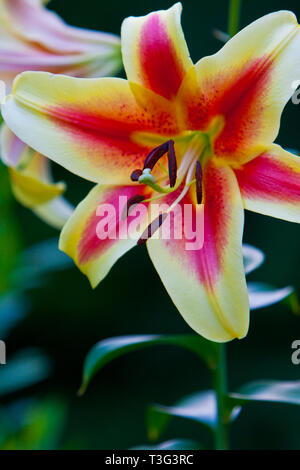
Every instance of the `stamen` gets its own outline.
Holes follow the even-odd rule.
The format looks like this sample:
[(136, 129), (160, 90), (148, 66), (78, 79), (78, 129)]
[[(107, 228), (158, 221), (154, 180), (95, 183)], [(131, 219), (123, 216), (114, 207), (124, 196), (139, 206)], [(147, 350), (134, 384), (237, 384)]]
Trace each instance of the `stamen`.
[(199, 161), (197, 161), (196, 166), (196, 170), (195, 174), (196, 178), (196, 187), (197, 203), (200, 204), (202, 203), (203, 194), (202, 187), (202, 177), (203, 179), (202, 169), (201, 165)]
[(142, 170), (138, 169), (137, 169), (132, 172), (130, 177), (132, 181), (136, 182), (140, 179), (139, 178), (142, 174)]
[(169, 146), (169, 141), (168, 141), (153, 149), (148, 155), (145, 160), (144, 165), (144, 169), (148, 168), (153, 169), (155, 165), (162, 156), (168, 152)]
[(133, 206), (140, 203), (146, 199), (145, 196), (137, 194), (128, 199), (126, 207), (126, 212), (128, 217), (129, 213), (129, 212), (132, 206)]
[[(174, 143), (173, 139), (165, 142), (159, 146), (153, 149), (147, 156), (144, 162), (143, 170), (137, 169), (132, 172), (131, 176), (131, 180), (138, 183), (148, 185), (154, 189), (161, 189), (156, 185), (156, 181), (151, 172), (155, 165), (159, 160), (159, 159), (167, 153), (168, 159), (168, 172), (169, 176), (170, 188), (174, 188), (176, 184), (177, 176), (177, 164)], [(165, 192), (163, 188), (161, 192)]]
[(137, 245), (141, 245), (145, 243), (148, 239), (152, 237), (152, 236), (160, 227), (165, 220), (168, 215), (169, 214), (165, 213), (163, 214), (159, 214), (159, 216), (150, 223), (141, 236), (137, 243)]
[(175, 141), (171, 140), (168, 143), (168, 164), (169, 174), (170, 186), (171, 188), (175, 186), (177, 177), (177, 164), (174, 146), (174, 142)]

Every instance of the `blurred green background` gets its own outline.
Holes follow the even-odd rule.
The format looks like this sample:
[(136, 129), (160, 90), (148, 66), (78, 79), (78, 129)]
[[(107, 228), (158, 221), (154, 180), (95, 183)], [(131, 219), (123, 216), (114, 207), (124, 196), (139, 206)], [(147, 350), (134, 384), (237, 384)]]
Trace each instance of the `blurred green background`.
[[(30, 313), (19, 326), (14, 329), (7, 340), (7, 362), (14, 352), (27, 347), (40, 347), (52, 361), (53, 369), (49, 379), (24, 391), (5, 397), (3, 403), (34, 396), (42, 400), (54, 397), (56, 402), (65, 404), (65, 423), (62, 427), (59, 442), (53, 442), (53, 447), (72, 449), (124, 449), (147, 442), (145, 423), (145, 411), (148, 404), (156, 402), (168, 405), (185, 395), (211, 386), (209, 373), (198, 359), (185, 350), (168, 347), (158, 347), (134, 353), (117, 360), (105, 368), (92, 382), (85, 395), (79, 398), (76, 393), (80, 383), (84, 357), (93, 344), (103, 338), (126, 334), (167, 333), (190, 333), (189, 329), (173, 305), (148, 258), (146, 249), (143, 245), (125, 255), (96, 290), (91, 289), (86, 278), (74, 268), (51, 276), (43, 288), (30, 290), (31, 303)], [(247, 381), (263, 378), (276, 379), (299, 379), (300, 367), (291, 363), (291, 343), (300, 337), (300, 317), (294, 316), (283, 302), (275, 306), (253, 312), (249, 333), (246, 339), (229, 343), (228, 349), (229, 384), (232, 389)], [(262, 249), (266, 255), (266, 262), (259, 270), (250, 275), (249, 279), (270, 282), (279, 287), (292, 285), (300, 292), (299, 263), (300, 259), (299, 226), (254, 214), (246, 213), (245, 241)], [(252, 404), (247, 407), (232, 427), (231, 442), (233, 449), (300, 449), (299, 423), (300, 419), (300, 408), (288, 405)], [(126, 1), (86, 0), (82, 2), (70, 0), (52, 0), (48, 6), (57, 12), (70, 24), (119, 34), (122, 20), (129, 15), (143, 15), (150, 11), (169, 7), (173, 3), (161, 0)], [(183, 28), (194, 61), (219, 49), (221, 45), (212, 35), (212, 28), (227, 29), (228, 1), (215, 0), (207, 2), (187, 0), (183, 4)], [(27, 246), (58, 234), (46, 226), (27, 210), (14, 204), (23, 245)], [(241, 27), (269, 12), (281, 9), (291, 9), (300, 17), (300, 1), (258, 0), (243, 3)], [(285, 147), (299, 149), (300, 145), (299, 121), (300, 107), (289, 103), (284, 112), (278, 142)], [(209, 446), (208, 436), (195, 424), (174, 419), (164, 435), (164, 439), (182, 437), (197, 438)], [(78, 203), (92, 186), (56, 167), (55, 172), (57, 178), (65, 180), (69, 187), (67, 195), (72, 202)]]

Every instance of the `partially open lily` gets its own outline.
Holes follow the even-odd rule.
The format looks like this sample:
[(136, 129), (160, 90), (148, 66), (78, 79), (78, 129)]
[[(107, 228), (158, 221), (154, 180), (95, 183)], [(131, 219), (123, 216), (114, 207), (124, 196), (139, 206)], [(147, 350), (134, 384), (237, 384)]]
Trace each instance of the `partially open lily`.
[(118, 37), (110, 34), (73, 27), (63, 22), (59, 16), (44, 7), (42, 0), (0, 0), (0, 79), (4, 81), (9, 90), (13, 80), (18, 73), (29, 70), (38, 70), (56, 73), (65, 73), (69, 75), (82, 77), (112, 75), (120, 70), (121, 64), (120, 41)]
[(10, 177), (12, 190), (17, 200), (23, 205), (29, 208), (47, 223), (56, 228), (61, 229), (73, 212), (73, 207), (61, 196), (65, 190), (65, 183), (54, 183), (51, 176), (50, 161), (45, 157), (28, 146), (24, 143), (3, 123), (1, 130), (0, 137), (1, 157), (4, 163), (8, 166)]
[[(242, 259), (242, 243), (244, 208), (288, 220), (300, 222), (300, 159), (272, 143), (278, 134), (281, 112), (293, 92), (291, 83), (300, 77), (300, 30), (294, 15), (285, 11), (270, 14), (254, 22), (234, 37), (215, 55), (204, 58), (193, 66), (180, 25), (181, 4), (177, 4), (168, 10), (155, 12), (143, 17), (125, 19), (122, 28), (122, 53), (128, 80), (108, 78), (84, 80), (41, 73), (23, 73), (15, 82), (12, 95), (3, 107), (3, 115), (9, 127), (23, 140), (34, 148), (73, 172), (98, 184), (78, 207), (61, 232), (60, 247), (72, 257), (94, 286), (105, 276), (115, 261), (136, 243), (129, 239), (101, 240), (97, 235), (97, 207), (102, 202), (118, 205), (119, 196), (126, 196), (136, 203), (136, 195), (150, 203), (157, 198), (172, 205), (191, 204), (195, 213), (204, 205), (204, 244), (202, 249), (186, 250), (185, 240), (148, 239), (147, 246), (152, 260), (173, 301), (189, 325), (208, 339), (220, 342), (242, 337), (247, 333), (249, 320), (249, 302)], [(169, 174), (167, 178), (158, 160), (168, 153)]]

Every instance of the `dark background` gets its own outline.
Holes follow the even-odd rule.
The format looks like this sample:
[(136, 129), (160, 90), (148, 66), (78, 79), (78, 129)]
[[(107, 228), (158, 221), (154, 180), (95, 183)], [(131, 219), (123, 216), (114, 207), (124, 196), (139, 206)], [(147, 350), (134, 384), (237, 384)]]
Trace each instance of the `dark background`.
[[(78, 398), (76, 392), (80, 383), (83, 360), (90, 347), (102, 338), (126, 334), (167, 333), (190, 333), (189, 329), (173, 305), (148, 258), (145, 247), (138, 247), (123, 257), (96, 290), (91, 289), (86, 278), (76, 269), (54, 275), (45, 288), (32, 291), (33, 307), (30, 315), (11, 335), (8, 342), (9, 353), (26, 346), (37, 346), (45, 350), (54, 363), (54, 371), (49, 381), (27, 392), (41, 397), (51, 392), (66, 401), (68, 410), (62, 442), (64, 448), (95, 449), (123, 449), (147, 442), (145, 423), (145, 410), (148, 404), (154, 402), (170, 404), (185, 395), (211, 386), (209, 375), (204, 365), (191, 354), (183, 350), (169, 347), (158, 347), (135, 353), (117, 360), (105, 368), (92, 382), (85, 396)], [(253, 312), (248, 337), (241, 341), (234, 341), (228, 345), (229, 384), (232, 389), (247, 381), (264, 378), (283, 379), (299, 379), (300, 367), (291, 364), (291, 343), (300, 337), (300, 318), (293, 315), (283, 302), (276, 306)], [(249, 278), (269, 282), (279, 287), (292, 284), (300, 291), (299, 263), (300, 259), (299, 235), (300, 229), (298, 225), (254, 214), (246, 213), (245, 241), (262, 249), (266, 255), (266, 263)], [(248, 406), (233, 425), (231, 439), (233, 448), (264, 449), (300, 449), (299, 425), (300, 419), (300, 408), (288, 405), (254, 404)], [(129, 15), (142, 15), (154, 10), (168, 8), (173, 3), (161, 0), (128, 1), (86, 0), (53, 0), (49, 7), (57, 12), (70, 24), (119, 34), (122, 20)], [(205, 2), (188, 0), (183, 3), (183, 27), (193, 60), (215, 52), (222, 45), (210, 34), (214, 27), (226, 31), (228, 2), (217, 0)], [(290, 9), (300, 16), (300, 1), (261, 0), (243, 3), (241, 27), (269, 12), (281, 9)], [(25, 246), (57, 234), (25, 209), (15, 206)], [(284, 112), (278, 142), (285, 147), (300, 149), (299, 119), (300, 108), (289, 103)], [(210, 444), (208, 437), (197, 425), (174, 419), (162, 439), (183, 437), (198, 438), (206, 445)], [(79, 202), (89, 189), (90, 185), (56, 167), (56, 175), (69, 183), (68, 197), (74, 202)]]

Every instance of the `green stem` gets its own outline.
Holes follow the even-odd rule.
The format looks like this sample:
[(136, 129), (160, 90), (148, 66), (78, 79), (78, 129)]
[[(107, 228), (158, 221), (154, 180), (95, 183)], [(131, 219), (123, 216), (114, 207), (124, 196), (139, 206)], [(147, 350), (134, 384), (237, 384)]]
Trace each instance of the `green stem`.
[(227, 450), (229, 447), (229, 439), (228, 432), (229, 428), (228, 424), (228, 416), (226, 404), (227, 386), (226, 349), (225, 344), (219, 343), (217, 344), (218, 352), (218, 358), (216, 367), (214, 371), (214, 383), (216, 392), (217, 408), (217, 424), (215, 432), (215, 446), (217, 450)]
[(231, 37), (235, 35), (238, 32), (239, 28), (240, 15), (241, 7), (241, 0), (230, 0), (229, 5), (228, 29), (228, 33)]

